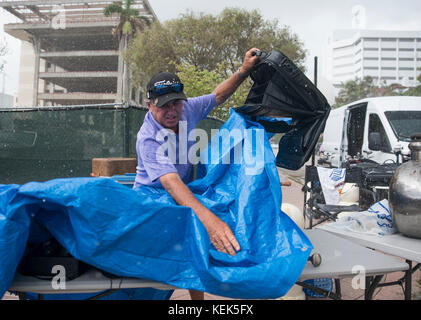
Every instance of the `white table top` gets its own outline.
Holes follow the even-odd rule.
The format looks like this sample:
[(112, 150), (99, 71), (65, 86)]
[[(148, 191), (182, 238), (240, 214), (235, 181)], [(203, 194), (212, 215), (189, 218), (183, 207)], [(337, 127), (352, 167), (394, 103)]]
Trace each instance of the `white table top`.
[(398, 233), (390, 235), (380, 236), (355, 232), (332, 227), (330, 223), (326, 223), (315, 228), (323, 230), (352, 241), (362, 246), (378, 250), (383, 252), (389, 254), (415, 262), (421, 263), (421, 239), (410, 238)]
[(360, 273), (363, 267), (367, 276), (382, 274), (398, 271), (404, 271), (409, 268), (408, 264), (398, 259), (372, 250), (356, 244), (348, 240), (322, 230), (314, 229), (304, 231), (314, 246), (312, 253), (320, 253), (322, 258), (321, 266), (315, 267), (308, 261), (299, 279), (300, 281), (317, 278), (339, 278), (353, 277)]
[(153, 288), (163, 290), (172, 290), (177, 288), (172, 286), (157, 282), (148, 280), (132, 278), (109, 278), (103, 275), (101, 271), (94, 269), (90, 269), (78, 278), (66, 281), (66, 289), (54, 289), (51, 280), (44, 280), (29, 276), (24, 276), (18, 273), (16, 273), (14, 280), (8, 291), (27, 292), (31, 292), (43, 294), (74, 293), (94, 293), (112, 289), (145, 288)]
[[(356, 275), (355, 266), (363, 266), (367, 275), (375, 275), (398, 271), (403, 271), (409, 269), (408, 264), (396, 258), (379, 253), (356, 244), (350, 241), (321, 230), (314, 229), (304, 231), (314, 246), (313, 253), (320, 253), (322, 257), (322, 262), (320, 266), (315, 267), (308, 261), (298, 281), (319, 278), (337, 278), (352, 277)], [(66, 281), (66, 286), (65, 290), (59, 289), (53, 289), (51, 280), (41, 280), (34, 277), (23, 276), (17, 273), (9, 291), (30, 292), (45, 294), (62, 293), (85, 293), (98, 292), (110, 289), (143, 288), (152, 288), (166, 290), (176, 289), (175, 287), (168, 285), (148, 280), (129, 278), (107, 278), (99, 270), (91, 269), (78, 278), (70, 281)], [(359, 267), (357, 272), (362, 272)]]

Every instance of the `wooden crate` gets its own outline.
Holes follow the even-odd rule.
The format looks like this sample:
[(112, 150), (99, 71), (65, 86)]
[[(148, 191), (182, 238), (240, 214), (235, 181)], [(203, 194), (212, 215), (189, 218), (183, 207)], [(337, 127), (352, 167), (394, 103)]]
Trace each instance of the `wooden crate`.
[(132, 173), (136, 173), (137, 159), (135, 158), (92, 158), (92, 171), (91, 176), (104, 176), (108, 177), (119, 174)]

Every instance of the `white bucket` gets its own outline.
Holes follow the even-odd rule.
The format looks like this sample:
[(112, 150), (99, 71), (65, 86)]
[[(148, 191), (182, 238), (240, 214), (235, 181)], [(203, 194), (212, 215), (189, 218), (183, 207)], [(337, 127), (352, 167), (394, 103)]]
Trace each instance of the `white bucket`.
[[(297, 207), (291, 204), (287, 203), (283, 203), (281, 207), (281, 210), (287, 214), (303, 231), (304, 228), (304, 217), (302, 211)], [(297, 285), (294, 285), (287, 293), (287, 294), (282, 297), (278, 298), (278, 300), (305, 300), (306, 298), (305, 294), (302, 287)]]
[(345, 183), (343, 188), (340, 194), (339, 200), (340, 204), (358, 204), (359, 202), (359, 189), (357, 185), (355, 184), (349, 183)]

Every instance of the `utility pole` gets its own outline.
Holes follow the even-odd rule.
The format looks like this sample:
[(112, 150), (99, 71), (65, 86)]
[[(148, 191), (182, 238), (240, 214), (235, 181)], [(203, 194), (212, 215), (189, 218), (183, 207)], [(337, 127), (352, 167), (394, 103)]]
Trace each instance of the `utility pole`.
[[(314, 83), (317, 88), (317, 84), (318, 70), (318, 58), (319, 57), (315, 56), (314, 61)], [(312, 166), (315, 166), (315, 155), (316, 151), (314, 148), (312, 156)]]

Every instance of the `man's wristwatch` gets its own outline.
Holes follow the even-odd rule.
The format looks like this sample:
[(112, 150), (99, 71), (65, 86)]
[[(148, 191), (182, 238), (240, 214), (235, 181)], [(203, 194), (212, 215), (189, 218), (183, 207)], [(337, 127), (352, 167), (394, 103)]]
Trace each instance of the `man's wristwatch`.
[(244, 74), (240, 72), (242, 71), (238, 70), (237, 72), (238, 76), (242, 79), (246, 79), (248, 76), (248, 74)]

